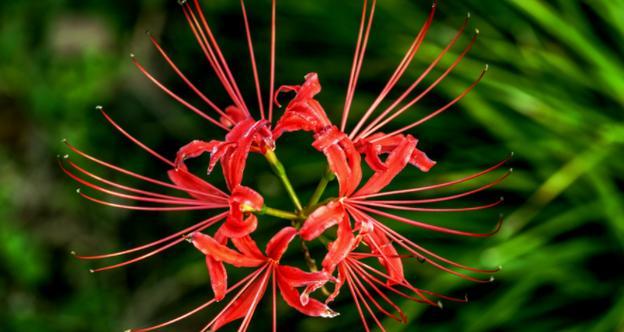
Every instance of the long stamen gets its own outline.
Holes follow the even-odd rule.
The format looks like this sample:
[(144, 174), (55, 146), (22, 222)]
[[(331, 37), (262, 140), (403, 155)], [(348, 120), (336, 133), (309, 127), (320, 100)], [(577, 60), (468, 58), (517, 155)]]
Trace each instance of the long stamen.
[(195, 113), (217, 126), (229, 132), (229, 129), (218, 121), (208, 115), (204, 112), (200, 110), (173, 92), (165, 86), (158, 80), (152, 75), (139, 63), (134, 54), (131, 54), (132, 61), (139, 70), (150, 80), (159, 88), (175, 100)]
[(107, 206), (112, 207), (130, 210), (149, 211), (157, 212), (158, 211), (163, 212), (184, 211), (199, 210), (203, 210), (219, 208), (224, 208), (228, 205), (218, 206), (213, 205), (215, 204), (207, 205), (201, 205), (179, 206), (159, 206), (155, 207), (147, 206), (138, 206), (121, 204), (104, 201), (93, 197), (83, 193), (80, 189), (77, 189), (77, 193), (84, 198), (96, 203)]
[[(346, 259), (349, 263), (349, 268), (357, 271), (359, 273), (353, 275), (357, 275), (363, 280), (389, 305), (401, 316), (397, 317), (394, 315), (388, 316), (398, 321), (405, 323), (407, 319), (404, 313), (399, 306), (395, 304), (392, 300), (371, 281), (367, 274), (360, 272), (361, 268), (351, 262), (352, 259)], [(362, 285), (361, 281), (358, 280), (358, 282), (362, 288), (366, 287)], [(392, 287), (385, 285), (385, 288), (392, 288)]]
[(341, 124), (341, 131), (344, 131), (354, 95), (359, 75), (363, 61), (374, 16), (376, 4), (376, 0), (372, 0), (371, 8), (368, 14), (368, 20), (366, 24), (366, 30), (364, 33), (364, 22), (366, 21), (367, 5), (367, 0), (364, 0), (363, 4), (363, 8), (357, 43), (353, 61), (347, 93)]
[[(424, 303), (432, 305), (436, 304), (430, 300), (423, 295), (416, 292), (421, 297), (417, 298), (409, 295), (395, 288), (390, 286), (386, 283), (382, 281), (365, 270), (359, 265), (369, 267), (368, 265), (355, 259), (349, 259), (352, 268), (356, 269), (361, 277), (372, 287), (376, 288), (375, 283), (391, 292), (409, 300), (420, 303)], [(380, 271), (378, 271), (383, 278), (390, 279), (390, 277)], [(382, 295), (384, 293), (380, 291)], [(417, 289), (419, 291), (423, 290)], [(369, 268), (373, 269), (372, 267)]]
[(221, 195), (216, 195), (196, 190), (175, 185), (165, 182), (150, 178), (128, 170), (122, 168), (107, 162), (105, 162), (90, 155), (78, 149), (65, 140), (63, 140), (63, 143), (74, 152), (81, 156), (94, 162), (98, 164), (116, 171), (141, 180), (154, 184), (169, 188), (174, 189), (185, 192), (198, 194), (203, 195), (210, 197), (227, 202), (228, 195), (214, 187)]
[(269, 267), (265, 273), (265, 275), (261, 281), (258, 290), (254, 296), (254, 299), (252, 300), (252, 304), (246, 313), (245, 317), (238, 330), (238, 332), (243, 332), (247, 331), (254, 313), (260, 301), (260, 299), (263, 295), (265, 291), (267, 286), (268, 280), (272, 275), (275, 275), (275, 265)]
[(494, 202), (487, 204), (478, 206), (458, 208), (424, 208), (408, 207), (404, 206), (387, 204), (365, 201), (356, 201), (351, 200), (349, 201), (357, 205), (371, 206), (390, 209), (409, 211), (424, 212), (459, 212), (474, 211), (486, 209), (491, 208), (497, 206), (505, 200), (501, 197), (500, 199)]
[(344, 271), (345, 270), (343, 274), (347, 280), (346, 279), (346, 283), (354, 300), (357, 309), (366, 332), (370, 332), (370, 330), (365, 316), (363, 312), (359, 302), (358, 297), (354, 289), (354, 285), (352, 285), (352, 281), (345, 267)]
[(76, 164), (68, 158), (66, 158), (66, 162), (75, 169), (81, 173), (86, 175), (96, 180), (114, 187), (131, 192), (142, 194), (148, 196), (156, 197), (166, 199), (178, 200), (183, 201), (187, 201), (191, 202), (197, 200), (180, 197), (162, 194), (143, 190), (126, 186), (106, 179), (96, 175), (84, 169)]
[[(409, 109), (427, 95), (442, 81), (456, 68), (470, 50), (476, 41), (479, 34), (477, 29), (469, 43), (452, 64), (432, 83), (421, 93), (387, 118), (380, 123), (373, 127), (360, 137), (365, 137), (373, 133), (378, 131), (386, 125)], [(461, 98), (457, 98), (452, 102), (446, 105), (446, 109), (458, 101), (474, 87), (477, 83), (473, 83), (468, 89), (461, 94)], [(486, 70), (484, 70), (476, 81), (478, 83), (483, 76)], [(439, 110), (432, 113), (433, 114), (438, 114)], [(381, 119), (379, 118), (375, 120), (377, 122)]]
[(510, 156), (496, 164), (484, 170), (460, 179), (450, 181), (442, 183), (432, 185), (413, 188), (407, 189), (390, 191), (364, 195), (358, 196), (353, 196), (359, 199), (363, 199), (377, 197), (394, 195), (405, 194), (436, 189), (442, 188), (466, 182), (479, 177), (483, 175), (487, 174), (499, 168), (508, 162), (512, 158), (513, 152)]
[(152, 35), (148, 33), (149, 38), (155, 47), (170, 66), (174, 71), (187, 85), (193, 91), (205, 102), (212, 108), (220, 115), (228, 120), (232, 121), (232, 119), (207, 97), (185, 76), (177, 66), (171, 59), (161, 46)]
[(425, 38), (433, 19), (437, 5), (437, 0), (434, 1), (427, 19), (419, 31), (412, 44), (390, 78), (386, 85), (380, 94), (361, 118), (348, 136), (353, 139), (362, 126), (397, 83), (411, 62)]
[[(409, 287), (405, 280), (398, 284), (407, 288), (418, 295), (418, 298), (408, 295), (392, 287), (387, 286), (386, 284), (372, 275), (367, 272), (367, 277), (368, 276), (377, 283), (381, 285), (386, 285), (385, 288), (390, 289), (395, 293), (401, 296), (416, 302), (420, 303), (424, 303), (428, 304), (432, 306), (438, 306), (438, 303), (434, 302), (422, 293), (426, 293), (425, 290), (413, 287)], [(366, 272), (364, 269), (368, 270), (378, 275), (382, 278), (387, 279), (391, 279), (391, 277), (385, 273), (376, 269), (373, 267), (362, 262), (355, 260), (351, 260), (355, 263), (361, 267), (363, 272)]]
[(58, 163), (63, 172), (67, 174), (71, 178), (80, 183), (88, 187), (101, 192), (109, 195), (126, 199), (146, 202), (155, 203), (165, 203), (177, 205), (205, 205), (205, 203), (197, 200), (193, 200), (181, 198), (179, 199), (174, 197), (168, 198), (157, 198), (125, 194), (117, 191), (110, 190), (92, 183), (81, 178), (77, 176), (68, 170), (64, 167), (62, 162), (59, 159)]
[(461, 231), (457, 230), (429, 224), (423, 222), (417, 221), (402, 217), (378, 210), (362, 206), (356, 208), (384, 217), (400, 222), (428, 230), (448, 234), (470, 237), (488, 237), (496, 234), (499, 230), (502, 224), (502, 219), (499, 219), (494, 229), (487, 233), (477, 233)]
[(183, 12), (191, 30), (195, 37), (206, 58), (217, 76), (222, 85), (234, 103), (240, 108), (246, 111), (242, 105), (241, 101), (233, 90), (232, 86), (217, 59), (212, 48), (201, 27), (201, 26), (191, 8), (189, 4), (183, 4)]
[(244, 0), (240, 0), (240, 1), (245, 28), (250, 57), (252, 68), (255, 84), (261, 118), (263, 119), (265, 118), (264, 109), (260, 84), (256, 62), (251, 34), (246, 9), (244, 4)]
[[(362, 303), (370, 315), (373, 319), (375, 323), (380, 329), (380, 330), (385, 332), (385, 329), (369, 305), (364, 296), (353, 280), (357, 278), (356, 277), (352, 275), (352, 271), (351, 273), (347, 267), (347, 272), (346, 276), (350, 284), (353, 284), (353, 289), (359, 298), (360, 298)], [(372, 300), (371, 298), (368, 299)]]
[[(361, 281), (362, 276), (354, 273), (351, 267), (347, 264), (347, 269), (351, 275), (353, 280), (359, 287), (361, 291), (373, 304), (379, 311), (388, 317), (394, 320), (401, 322), (403, 321), (403, 317), (402, 313), (398, 307), (398, 306), (394, 305), (393, 308), (399, 311), (402, 317), (398, 317), (387, 310), (374, 298)], [(388, 302), (389, 300), (383, 293), (379, 291), (383, 299), (384, 297)]]
[(462, 25), (454, 37), (427, 68), (421, 74), (403, 94), (398, 98), (389, 106), (373, 121), (363, 130), (359, 137), (366, 137), (372, 132), (371, 129), (375, 126), (388, 114), (402, 102), (429, 74), (438, 64), (447, 53), (455, 44), (463, 33), (471, 15), (468, 14)]
[(206, 31), (214, 49), (231, 83), (231, 85), (239, 99), (244, 109), (249, 114), (248, 108), (245, 104), (244, 98), (243, 98), (239, 88), (221, 50), (208, 24), (200, 5), (199, 0), (195, 0), (194, 3), (200, 19)]
[(425, 258), (424, 255), (430, 256), (440, 261), (450, 265), (461, 269), (478, 273), (486, 274), (490, 274), (498, 272), (501, 268), (495, 269), (479, 269), (464, 265), (448, 259), (433, 252), (419, 245), (408, 239), (404, 236), (382, 223), (378, 222), (374, 226), (379, 227), (385, 232), (387, 236), (391, 237), (395, 242), (399, 244), (403, 247), (407, 245), (411, 247), (416, 251), (410, 251), (416, 256), (422, 259), (426, 262), (431, 262), (426, 256)]
[(367, 200), (366, 202), (386, 204), (417, 204), (434, 203), (454, 200), (460, 198), (472, 195), (480, 192), (495, 186), (505, 180), (513, 171), (511, 168), (510, 170), (506, 172), (500, 177), (493, 181), (489, 183), (472, 190), (457, 194), (435, 198), (414, 200)]
[[(145, 328), (133, 329), (128, 330), (125, 332), (146, 332), (156, 330), (170, 325), (189, 317), (213, 304), (217, 301), (213, 299), (182, 315), (175, 318), (166, 322), (153, 326)], [(243, 290), (247, 288), (254, 281), (257, 276), (261, 273), (262, 269), (260, 269), (247, 276), (241, 280), (231, 287), (226, 290), (226, 294), (227, 294), (239, 288), (244, 284), (247, 283), (243, 288)]]
[(271, 40), (270, 63), (270, 82), (268, 104), (268, 118), (269, 122), (272, 122), (273, 109), (274, 105), (273, 101), (275, 81), (275, 69), (276, 47), (276, 0), (272, 0), (272, 7), (271, 30)]
[[(444, 106), (426, 116), (419, 120), (409, 125), (395, 131), (391, 133), (375, 139), (371, 140), (371, 143), (373, 143), (386, 138), (389, 137), (400, 134), (417, 126), (431, 119), (436, 116), (445, 111), (455, 104), (473, 90), (476, 85), (481, 81), (488, 70), (488, 65), (486, 65), (481, 72), (478, 78), (467, 88), (463, 92), (450, 102)], [(382, 123), (374, 130), (379, 130), (381, 127), (387, 123)], [(398, 117), (399, 112), (393, 114), (393, 116), (397, 115)]]
[(107, 254), (95, 255), (80, 255), (72, 251), (72, 255), (79, 259), (86, 260), (97, 260), (121, 256), (140, 251), (150, 248), (180, 237), (185, 234), (188, 234), (197, 230), (205, 226), (209, 227), (210, 226), (226, 217), (228, 213), (225, 212), (205, 220), (159, 240), (145, 244), (140, 246), (125, 250), (117, 252)]
[(230, 301), (213, 319), (199, 332), (205, 332), (209, 330), (212, 325), (216, 322), (218, 318), (226, 312), (243, 293), (255, 282), (257, 282), (257, 278), (262, 272), (266, 273), (268, 272), (264, 270), (270, 269), (269, 263), (263, 265), (259, 268), (255, 274), (254, 278), (247, 283)]

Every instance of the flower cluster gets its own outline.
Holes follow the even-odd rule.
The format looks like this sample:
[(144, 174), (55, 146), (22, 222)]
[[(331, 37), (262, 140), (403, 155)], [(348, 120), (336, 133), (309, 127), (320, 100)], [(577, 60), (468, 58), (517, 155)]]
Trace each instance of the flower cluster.
[[(502, 199), (480, 206), (457, 208), (420, 207), (424, 204), (450, 201), (480, 192), (501, 182), (510, 172), (483, 186), (454, 195), (423, 199), (395, 199), (391, 197), (448, 187), (480, 177), (503, 166), (506, 160), (478, 173), (457, 180), (427, 186), (388, 191), (383, 190), (409, 166), (427, 173), (436, 163), (417, 147), (418, 139), (406, 132), (451, 107), (472, 89), (484, 75), (485, 69), (473, 84), (452, 101), (412, 124), (390, 132), (382, 131), (391, 121), (405, 112), (426, 95), (456, 67), (474, 43), (476, 34), (448, 69), (419, 95), (412, 96), (414, 90), (462, 35), (467, 24), (466, 20), (450, 43), (416, 81), (375, 118), (371, 118), (406, 71), (428, 32), (436, 9), (435, 1), (426, 21), (382, 91), (349, 132), (346, 127), (368, 41), (376, 5), (365, 0), (344, 107), (339, 124), (334, 124), (316, 97), (322, 91), (318, 73), (308, 73), (301, 85), (282, 86), (274, 90), (276, 11), (276, 3), (272, 0), (270, 78), (268, 95), (262, 92), (245, 5), (241, 0), (242, 11), (257, 97), (259, 116), (254, 118), (197, 0), (179, 2), (189, 25), (210, 65), (232, 103), (223, 109), (202, 93), (180, 70), (154, 38), (150, 38), (159, 53), (180, 78), (213, 111), (209, 114), (187, 101), (161, 83), (132, 56), (133, 63), (157, 86), (184, 106), (226, 132), (223, 140), (195, 140), (180, 148), (174, 160), (167, 159), (124, 130), (99, 106), (103, 116), (121, 133), (167, 166), (168, 181), (148, 177), (98, 159), (65, 142), (73, 152), (104, 167), (162, 188), (177, 191), (177, 195), (126, 186), (90, 172), (66, 157), (58, 162), (66, 174), (88, 188), (110, 196), (138, 202), (134, 204), (120, 204), (98, 198), (79, 190), (80, 196), (97, 203), (131, 210), (158, 211), (215, 210), (216, 214), (174, 234), (150, 243), (115, 253), (93, 256), (75, 255), (82, 259), (103, 259), (134, 254), (139, 255), (120, 263), (91, 270), (96, 272), (132, 264), (159, 253), (186, 240), (204, 255), (214, 298), (191, 311), (161, 324), (131, 331), (149, 331), (170, 325), (227, 298), (225, 307), (202, 329), (214, 331), (233, 321), (242, 320), (239, 331), (247, 330), (255, 310), (270, 285), (272, 291), (273, 329), (276, 329), (276, 293), (291, 307), (308, 316), (332, 318), (339, 314), (329, 307), (346, 285), (365, 327), (369, 331), (369, 317), (383, 330), (378, 313), (405, 322), (406, 316), (391, 298), (397, 296), (434, 306), (441, 306), (440, 300), (466, 302), (466, 298), (455, 298), (415, 287), (406, 275), (404, 267), (408, 259), (415, 259), (462, 278), (478, 282), (489, 282), (495, 270), (483, 270), (463, 265), (427, 249), (391, 228), (389, 224), (394, 221), (430, 231), (469, 237), (491, 236), (500, 228), (501, 220), (489, 233), (474, 233), (434, 225), (402, 216), (394, 211), (447, 212), (481, 210), (501, 204)], [(313, 139), (312, 148), (325, 155), (328, 166), (309, 202), (303, 206), (275, 152), (282, 136), (297, 131), (309, 132)], [(274, 209), (267, 205), (261, 193), (243, 183), (247, 160), (250, 153), (263, 155), (284, 186), (293, 204), (292, 211)], [(222, 190), (189, 171), (186, 162), (203, 154), (210, 154), (207, 170), (210, 177), (215, 167), (220, 166), (227, 188)], [(260, 250), (253, 234), (261, 227), (263, 214), (283, 219), (287, 222)], [(303, 244), (302, 265), (308, 265), (309, 271), (282, 263), (281, 259), (295, 238)], [(317, 266), (305, 244), (311, 241), (320, 241), (325, 249), (321, 265)], [(228, 267), (253, 269), (246, 277), (231, 285), (228, 279)], [(279, 118), (274, 122), (274, 108), (287, 92), (291, 97)], [(325, 188), (335, 178), (338, 186), (337, 197), (324, 197)], [(472, 274), (486, 274), (481, 279)]]

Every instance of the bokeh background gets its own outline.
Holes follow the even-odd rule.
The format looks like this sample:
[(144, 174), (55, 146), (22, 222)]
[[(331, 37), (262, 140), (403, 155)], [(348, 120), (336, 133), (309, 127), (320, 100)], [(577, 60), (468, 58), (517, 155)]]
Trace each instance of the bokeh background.
[[(624, 331), (624, 208), (623, 204), (624, 157), (624, 0), (457, 0), (442, 1), (427, 40), (400, 85), (406, 87), (450, 40), (469, 10), (472, 14), (469, 31), (426, 81), (430, 83), (450, 64), (470, 38), (473, 27), (482, 32), (471, 53), (437, 89), (392, 126), (399, 127), (450, 101), (476, 78), (486, 62), (491, 67), (482, 83), (452, 110), (412, 131), (421, 140), (420, 147), (440, 163), (427, 175), (411, 169), (395, 181), (396, 188), (434, 183), (460, 177), (487, 167), (515, 152), (513, 176), (483, 196), (465, 199), (458, 207), (502, 195), (507, 199), (503, 207), (480, 213), (420, 215), (420, 220), (471, 230), (488, 229), (503, 212), (506, 221), (499, 235), (488, 239), (464, 239), (434, 234), (395, 224), (404, 234), (459, 261), (482, 267), (504, 266), (493, 284), (475, 285), (414, 261), (407, 268), (416, 285), (439, 292), (471, 297), (467, 305), (447, 303), (443, 311), (408, 302), (400, 303), (410, 317), (409, 325), (386, 322), (389, 331)], [(75, 260), (68, 252), (98, 253), (139, 244), (170, 233), (204, 216), (200, 213), (136, 213), (95, 205), (74, 194), (76, 185), (61, 173), (55, 155), (69, 153), (60, 140), (64, 138), (101, 158), (154, 177), (165, 178), (164, 166), (119, 136), (93, 108), (101, 103), (121, 125), (162, 153), (172, 157), (178, 147), (192, 139), (210, 139), (222, 134), (212, 126), (191, 114), (154, 87), (133, 66), (128, 56), (131, 51), (155, 74), (185, 96), (191, 96), (152, 47), (144, 32), (150, 30), (186, 73), (223, 106), (227, 101), (193, 38), (178, 5), (173, 0), (107, 1), (32, 0), (0, 2), (0, 331), (119, 331), (168, 319), (207, 300), (211, 295), (202, 255), (186, 244), (137, 265), (93, 275), (87, 269), (103, 265)], [(299, 84), (305, 72), (318, 71), (324, 89), (319, 98), (335, 120), (342, 106), (361, 5), (361, 1), (305, 0), (279, 0), (277, 84)], [(354, 118), (370, 103), (402, 56), (430, 9), (430, 1), (380, 0), (354, 109)], [(231, 0), (204, 1), (208, 16), (249, 100), (254, 100), (238, 2)], [(302, 196), (309, 195), (325, 166), (323, 158), (309, 148), (310, 137), (293, 135), (277, 149)], [(342, 316), (330, 321), (306, 318), (280, 305), (279, 320), (284, 330), (311, 331), (358, 330), (360, 325), (352, 302), (346, 291), (336, 305)], [(272, 205), (289, 208), (283, 191), (261, 159), (253, 157), (244, 181), (260, 190)], [(269, 0), (248, 3), (258, 59), (266, 83)], [(168, 330), (193, 332), (212, 316), (210, 309)], [(269, 306), (265, 303), (255, 315), (253, 331), (268, 330)], [(267, 220), (258, 231), (266, 237), (278, 227)], [(121, 181), (118, 175), (89, 166), (100, 173)]]

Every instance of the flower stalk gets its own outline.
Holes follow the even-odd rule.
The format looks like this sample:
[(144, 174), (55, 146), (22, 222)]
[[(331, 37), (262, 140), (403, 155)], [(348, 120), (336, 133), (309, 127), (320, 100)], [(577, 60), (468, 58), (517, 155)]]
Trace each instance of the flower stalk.
[(267, 215), (283, 219), (290, 220), (295, 220), (300, 219), (300, 216), (292, 212), (282, 210), (269, 207), (265, 205), (262, 208), (258, 213), (260, 215)]
[(266, 159), (275, 173), (281, 181), (289, 196), (295, 206), (297, 211), (300, 212), (304, 209), (288, 177), (285, 169), (283, 165), (279, 160), (276, 155), (274, 151), (268, 150), (264, 155)]
[(320, 200), (329, 183), (336, 178), (334, 174), (329, 167), (328, 167), (322, 177), (317, 186), (306, 207), (306, 211), (310, 212), (313, 208)]

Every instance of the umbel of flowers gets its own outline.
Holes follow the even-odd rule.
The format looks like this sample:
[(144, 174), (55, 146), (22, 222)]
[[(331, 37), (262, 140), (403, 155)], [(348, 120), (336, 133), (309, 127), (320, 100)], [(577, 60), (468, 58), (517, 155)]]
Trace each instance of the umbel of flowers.
[[(107, 179), (89, 171), (66, 156), (58, 161), (65, 173), (91, 191), (133, 202), (126, 204), (108, 201), (81, 190), (79, 194), (90, 201), (118, 208), (156, 212), (202, 210), (211, 216), (169, 236), (134, 248), (108, 254), (91, 256), (73, 254), (80, 259), (99, 260), (122, 256), (133, 256), (119, 263), (90, 270), (97, 272), (125, 266), (148, 258), (187, 240), (204, 256), (213, 294), (211, 299), (192, 310), (160, 324), (130, 331), (149, 331), (173, 324), (212, 305), (220, 305), (221, 309), (200, 331), (215, 331), (228, 323), (239, 322), (239, 331), (248, 330), (255, 310), (268, 291), (273, 308), (273, 331), (276, 327), (277, 292), (287, 305), (307, 316), (335, 319), (339, 314), (330, 307), (335, 299), (346, 292), (352, 299), (366, 331), (372, 322), (383, 330), (380, 314), (406, 323), (407, 318), (392, 298), (400, 297), (434, 306), (442, 306), (441, 300), (465, 302), (467, 298), (455, 298), (416, 287), (403, 268), (415, 259), (462, 278), (476, 282), (490, 282), (497, 269), (487, 270), (466, 266), (435, 253), (393, 229), (392, 224), (398, 222), (425, 230), (454, 236), (483, 237), (493, 235), (501, 225), (501, 219), (489, 233), (475, 233), (438, 226), (396, 214), (401, 211), (428, 212), (454, 212), (480, 210), (497, 206), (502, 200), (479, 206), (455, 208), (437, 208), (423, 205), (454, 200), (480, 192), (501, 182), (510, 172), (485, 185), (457, 194), (426, 199), (409, 199), (409, 194), (453, 186), (485, 175), (503, 166), (507, 159), (480, 172), (457, 180), (420, 187), (386, 191), (386, 187), (404, 170), (414, 167), (425, 173), (436, 164), (417, 145), (419, 140), (408, 131), (452, 107), (481, 80), (487, 68), (456, 98), (417, 121), (398, 129), (388, 129), (394, 119), (408, 111), (437, 85), (459, 64), (476, 40), (477, 32), (452, 64), (436, 79), (419, 93), (414, 91), (465, 31), (468, 17), (448, 45), (414, 82), (381, 111), (380, 107), (408, 68), (429, 30), (436, 8), (434, 1), (427, 19), (379, 95), (348, 130), (347, 124), (374, 17), (376, 1), (363, 1), (361, 21), (343, 110), (337, 122), (333, 122), (315, 97), (322, 91), (318, 73), (309, 72), (300, 85), (284, 85), (275, 90), (276, 0), (272, 1), (268, 92), (262, 90), (244, 1), (240, 1), (254, 82), (257, 114), (253, 115), (248, 100), (244, 99), (230, 67), (203, 13), (199, 0), (179, 2), (200, 48), (231, 102), (223, 109), (205, 95), (188, 79), (154, 38), (149, 36), (156, 49), (179, 78), (205, 103), (206, 111), (182, 98), (146, 70), (132, 54), (132, 61), (149, 80), (182, 105), (225, 132), (222, 140), (195, 140), (180, 148), (174, 160), (164, 157), (124, 130), (98, 105), (103, 117), (123, 135), (164, 164), (168, 180), (148, 177), (101, 160), (64, 141), (72, 152), (86, 160), (157, 187), (179, 193), (171, 194), (127, 186)], [(302, 204), (287, 175), (287, 167), (277, 158), (276, 150), (287, 141), (279, 140), (285, 133), (305, 130), (313, 137), (312, 148), (326, 157), (328, 166), (309, 202)], [(290, 211), (273, 209), (257, 190), (243, 183), (243, 175), (255, 171), (245, 166), (250, 153), (262, 154), (283, 185), (293, 205)], [(217, 188), (203, 177), (191, 173), (184, 163), (203, 154), (209, 154), (208, 178), (213, 177), (213, 169), (220, 166), (226, 185), (224, 189)], [(255, 231), (262, 227), (264, 214), (285, 220), (283, 226), (268, 242), (259, 245), (254, 238)], [(281, 259), (286, 250), (301, 251), (301, 262), (309, 271), (282, 263)], [(318, 267), (304, 243), (320, 240), (326, 250)], [(227, 268), (240, 268), (251, 272), (236, 283), (228, 280)], [(339, 188), (337, 197), (326, 197), (325, 188), (335, 178)], [(277, 115), (278, 98), (290, 100)], [(295, 248), (291, 245), (295, 237), (305, 245)], [(373, 174), (365, 179), (362, 169), (368, 167)]]

